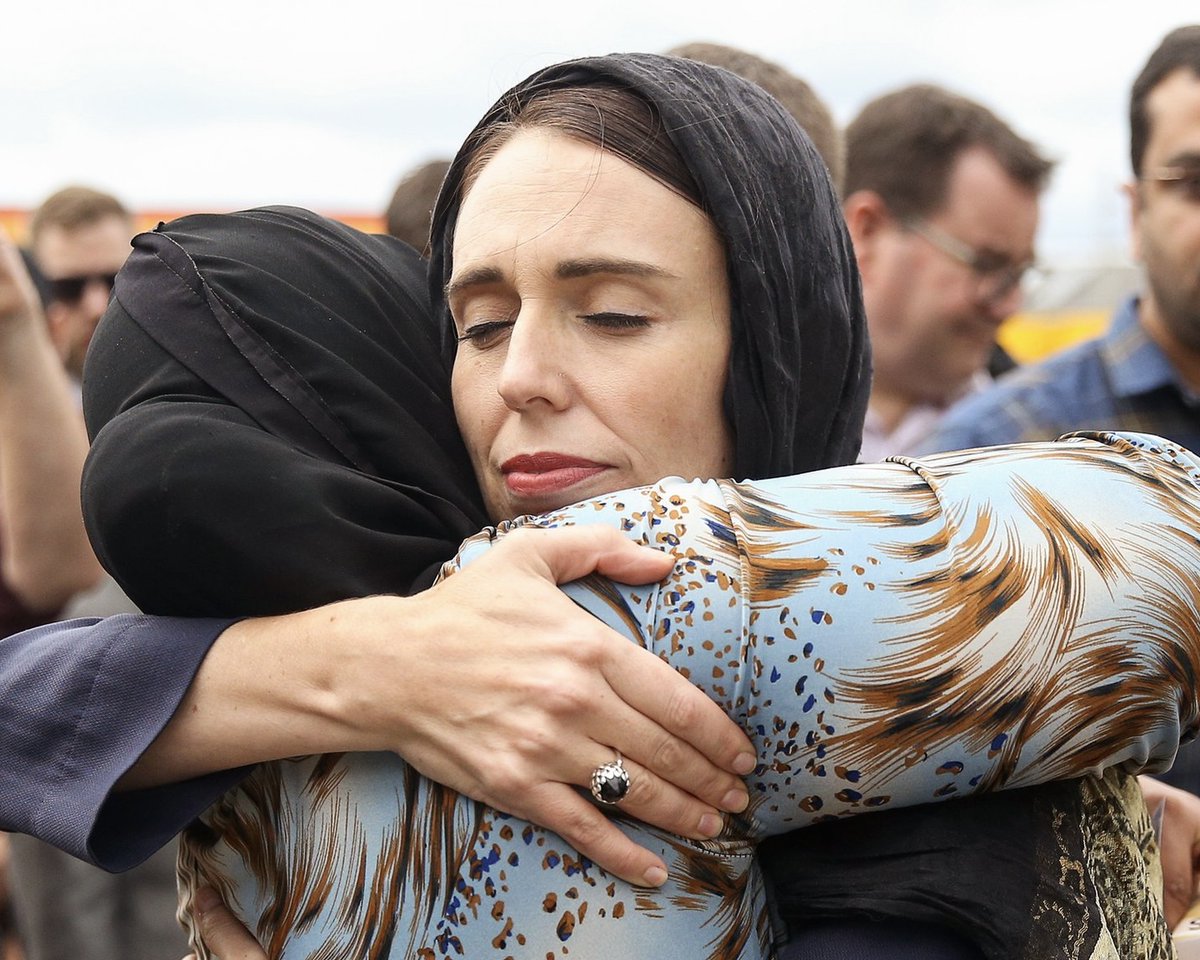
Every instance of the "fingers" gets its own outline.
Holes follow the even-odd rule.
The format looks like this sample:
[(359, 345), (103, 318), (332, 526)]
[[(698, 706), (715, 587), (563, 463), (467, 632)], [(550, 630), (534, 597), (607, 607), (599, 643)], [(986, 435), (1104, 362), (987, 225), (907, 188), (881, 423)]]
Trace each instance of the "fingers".
[(555, 832), (580, 854), (610, 873), (634, 885), (656, 887), (665, 882), (668, 874), (663, 859), (634, 842), (619, 829), (614, 822), (572, 788), (563, 784), (546, 783), (530, 792), (529, 805), (520, 815)]
[[(593, 702), (605, 724), (592, 732), (597, 741), (619, 750), (658, 779), (642, 777), (644, 783), (663, 783), (653, 796), (627, 804), (639, 817), (656, 826), (692, 837), (707, 836), (702, 820), (710, 826), (717, 809), (740, 813), (748, 803), (748, 793), (740, 777), (753, 771), (757, 763), (755, 748), (746, 736), (707, 695), (654, 654), (606, 630), (596, 645), (604, 653), (597, 658), (606, 682), (629, 709), (614, 724), (614, 715)], [(594, 571), (633, 583), (665, 576), (673, 566), (671, 555), (635, 545), (616, 530), (595, 526), (513, 532), (496, 549), (512, 544), (514, 552), (545, 564), (545, 574), (562, 583)]]
[(623, 764), (629, 777), (629, 790), (616, 807), (623, 813), (672, 833), (695, 839), (712, 839), (720, 834), (724, 826), (724, 818), (716, 807), (700, 801), (690, 793), (661, 778), (638, 764), (623, 757)]
[(544, 530), (530, 529), (514, 531), (496, 548), (527, 553), (532, 561), (541, 563), (555, 583), (565, 583), (596, 572), (625, 583), (640, 584), (656, 581), (666, 576), (674, 566), (674, 559), (670, 554), (651, 548), (638, 545), (617, 531), (602, 526), (576, 526)]
[(267, 955), (248, 930), (234, 915), (211, 888), (205, 887), (196, 892), (195, 905), (200, 932), (204, 942), (212, 953), (222, 960), (267, 960)]
[(8, 236), (7, 232), (0, 225), (0, 321), (7, 322), (19, 317), (36, 319), (40, 318), (40, 303), (28, 272), (16, 246)]
[(731, 805), (727, 797), (731, 790), (745, 795), (746, 789), (740, 778), (754, 771), (758, 759), (753, 743), (716, 702), (658, 656), (634, 644), (613, 645), (604, 671), (611, 688), (640, 716), (652, 721), (656, 728), (642, 727), (623, 745), (613, 745), (664, 778), (715, 805), (732, 812), (740, 812), (745, 803)]

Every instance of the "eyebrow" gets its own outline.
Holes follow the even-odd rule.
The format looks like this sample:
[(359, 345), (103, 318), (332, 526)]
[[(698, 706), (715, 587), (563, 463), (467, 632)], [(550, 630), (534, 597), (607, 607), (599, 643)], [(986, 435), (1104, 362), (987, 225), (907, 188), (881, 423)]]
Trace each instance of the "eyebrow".
[(1200, 166), (1200, 152), (1188, 149), (1181, 152), (1175, 155), (1163, 163), (1162, 166), (1167, 168), (1174, 167), (1190, 169)]
[(445, 297), (449, 299), (468, 288), (493, 284), (501, 282), (503, 278), (501, 271), (494, 267), (479, 267), (468, 271), (460, 276), (452, 279), (446, 284), (444, 291)]
[[(678, 275), (655, 265), (641, 261), (622, 258), (599, 257), (560, 261), (555, 268), (555, 276), (562, 280), (577, 279), (600, 274), (656, 279), (679, 279)], [(449, 299), (468, 288), (499, 283), (504, 279), (502, 272), (496, 267), (485, 266), (470, 270), (450, 281), (445, 287), (445, 296)]]
[(560, 279), (575, 279), (597, 274), (608, 274), (655, 279), (678, 279), (677, 275), (660, 267), (645, 262), (620, 258), (588, 258), (560, 262), (556, 268), (556, 276)]

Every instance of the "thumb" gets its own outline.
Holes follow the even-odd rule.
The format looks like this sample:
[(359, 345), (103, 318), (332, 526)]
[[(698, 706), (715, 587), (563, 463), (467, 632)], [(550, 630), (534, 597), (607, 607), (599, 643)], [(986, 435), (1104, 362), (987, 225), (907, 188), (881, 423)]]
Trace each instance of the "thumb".
[(205, 887), (197, 891), (195, 902), (201, 936), (210, 952), (223, 960), (267, 960), (267, 955), (247, 929), (220, 899), (212, 888)]

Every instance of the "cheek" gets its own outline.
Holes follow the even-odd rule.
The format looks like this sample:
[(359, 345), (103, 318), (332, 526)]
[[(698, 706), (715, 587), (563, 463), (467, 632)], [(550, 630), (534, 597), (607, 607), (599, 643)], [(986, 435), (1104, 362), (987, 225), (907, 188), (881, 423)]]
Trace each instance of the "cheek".
[(724, 475), (732, 465), (733, 440), (724, 412), (724, 394), (729, 358), (729, 345), (724, 337), (713, 337), (704, 349), (679, 353), (668, 368), (661, 363), (650, 381), (654, 386), (644, 399), (654, 418), (650, 434), (654, 436), (658, 451), (669, 452), (669, 471), (689, 475)]
[(459, 429), (471, 459), (477, 470), (485, 461), (495, 435), (494, 420), (494, 408), (498, 398), (493, 384), (489, 385), (478, 366), (470, 361), (456, 360), (452, 373), (451, 382), (452, 402)]

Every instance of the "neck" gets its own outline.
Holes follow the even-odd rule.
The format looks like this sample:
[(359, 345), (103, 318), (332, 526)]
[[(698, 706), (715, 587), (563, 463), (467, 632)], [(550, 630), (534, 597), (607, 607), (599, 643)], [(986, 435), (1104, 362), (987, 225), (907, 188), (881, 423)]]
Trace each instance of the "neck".
[(1147, 335), (1163, 352), (1182, 381), (1191, 392), (1200, 394), (1200, 351), (1180, 341), (1163, 319), (1157, 304), (1151, 295), (1145, 295), (1139, 305), (1139, 322)]
[(906, 394), (888, 389), (878, 383), (874, 383), (869, 399), (869, 409), (882, 428), (883, 432), (889, 434), (894, 431), (908, 413), (916, 406), (918, 401)]

